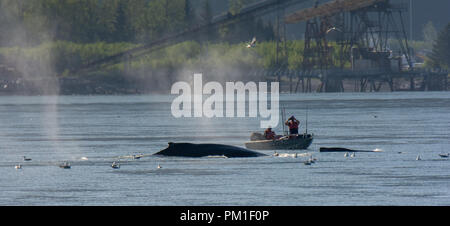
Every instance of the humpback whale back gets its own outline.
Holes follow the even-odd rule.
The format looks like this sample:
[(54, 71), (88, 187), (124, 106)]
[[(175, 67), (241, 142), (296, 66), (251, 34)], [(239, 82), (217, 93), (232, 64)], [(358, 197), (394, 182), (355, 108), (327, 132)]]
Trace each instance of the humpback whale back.
[(334, 147), (330, 148), (326, 147), (320, 147), (320, 152), (353, 152), (351, 153), (360, 152), (379, 152), (379, 150), (375, 151), (363, 150), (356, 150), (344, 148)]
[(174, 143), (170, 142), (167, 148), (155, 154), (156, 155), (168, 156), (191, 157), (221, 156), (225, 156), (229, 158), (234, 157), (254, 157), (265, 156), (265, 154), (260, 153), (256, 152), (243, 148), (234, 146), (219, 144), (204, 144), (182, 143)]

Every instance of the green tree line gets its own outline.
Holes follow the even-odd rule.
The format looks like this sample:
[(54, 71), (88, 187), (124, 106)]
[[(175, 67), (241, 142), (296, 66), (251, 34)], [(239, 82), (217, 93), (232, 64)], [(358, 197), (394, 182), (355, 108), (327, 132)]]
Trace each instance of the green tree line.
[[(246, 47), (247, 43), (243, 42), (239, 43), (231, 44), (225, 42), (215, 43), (202, 43), (195, 41), (187, 41), (153, 52), (129, 62), (132, 69), (147, 68), (184, 68), (197, 69), (206, 67), (211, 68), (222, 65), (239, 68), (263, 68), (268, 69), (276, 67), (276, 43), (272, 41), (260, 42), (255, 47), (250, 49)], [(105, 42), (87, 43), (77, 43), (65, 41), (54, 41), (40, 44), (33, 47), (6, 47), (0, 48), (0, 56), (6, 56), (12, 62), (20, 60), (25, 60), (31, 62), (51, 62), (56, 73), (63, 74), (66, 70), (75, 69), (92, 61), (116, 54), (129, 49), (137, 47), (142, 44), (123, 42), (109, 43)], [(290, 69), (299, 69), (302, 60), (303, 46), (303, 40), (297, 40), (287, 42)], [(123, 70), (125, 63), (120, 63), (104, 69), (106, 70)]]
[[(108, 42), (126, 42), (141, 43), (151, 41), (200, 23), (207, 23), (213, 19), (213, 15), (210, 0), (0, 0), (0, 45), (28, 45), (36, 45), (48, 41), (60, 40), (81, 43)], [(242, 36), (249, 36), (249, 33), (258, 34), (261, 39), (273, 39), (272, 25), (266, 25), (262, 21), (252, 18), (238, 25), (230, 25), (222, 28), (220, 32), (216, 31), (209, 31), (210, 40), (238, 41), (234, 35), (239, 34), (242, 42)], [(256, 0), (230, 0), (230, 13), (236, 14), (245, 5), (253, 2)]]
[[(84, 64), (139, 46), (146, 42), (160, 38), (167, 34), (212, 20), (213, 16), (210, 0), (45, 0), (0, 0), (0, 55), (12, 62), (19, 60), (34, 62), (50, 62), (57, 74), (63, 74), (68, 70), (77, 68)], [(130, 65), (132, 70), (164, 68), (174, 69), (207, 67), (212, 68), (220, 64), (243, 69), (262, 68), (268, 69), (276, 67), (276, 46), (273, 25), (257, 18), (250, 18), (238, 24), (231, 23), (214, 30), (209, 30), (202, 36), (147, 55), (138, 59), (133, 59)], [(445, 68), (449, 67), (449, 30), (448, 26), (439, 35), (434, 45), (433, 55), (429, 59), (431, 65)], [(303, 40), (287, 41), (288, 69), (300, 69), (303, 61)], [(236, 14), (246, 5), (255, 2), (255, 0), (229, 0), (229, 13)], [(250, 40), (255, 35), (259, 41), (255, 48), (247, 49), (244, 40)], [(109, 66), (108, 70), (120, 71), (125, 67), (124, 63)], [(332, 55), (338, 55), (336, 43), (329, 43), (334, 46)]]
[(440, 32), (435, 42), (434, 41), (433, 49), (432, 53), (429, 59), (429, 64), (431, 64), (431, 66), (435, 68), (450, 69), (450, 23), (448, 23), (444, 30)]
[[(89, 43), (102, 41), (107, 42), (137, 42), (157, 38), (167, 33), (182, 28), (186, 25), (185, 18), (185, 0), (136, 0), (130, 1), (124, 0), (5, 0), (0, 0), (0, 7), (1, 31), (16, 31), (20, 26), (25, 31), (21, 35), (25, 36), (25, 44), (36, 44), (50, 40), (61, 40), (82, 43)], [(12, 34), (8, 32), (2, 32), (2, 43), (15, 44), (19, 43), (8, 43), (8, 39)]]

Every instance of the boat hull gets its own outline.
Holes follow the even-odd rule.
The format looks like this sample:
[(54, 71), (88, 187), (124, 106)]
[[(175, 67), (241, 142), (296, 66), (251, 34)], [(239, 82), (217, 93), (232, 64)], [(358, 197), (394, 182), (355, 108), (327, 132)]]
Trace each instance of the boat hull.
[(292, 137), (288, 139), (286, 137), (284, 138), (279, 139), (275, 140), (261, 140), (246, 142), (245, 144), (246, 148), (250, 149), (259, 150), (302, 150), (306, 149), (310, 146), (313, 141), (313, 136), (310, 134), (302, 134), (292, 138), (294, 137)]

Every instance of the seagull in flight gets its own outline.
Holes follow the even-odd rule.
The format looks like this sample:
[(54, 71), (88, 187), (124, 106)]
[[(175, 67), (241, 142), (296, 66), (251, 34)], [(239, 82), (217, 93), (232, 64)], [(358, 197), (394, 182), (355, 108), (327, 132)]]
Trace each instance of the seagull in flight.
[(247, 48), (251, 48), (255, 47), (256, 43), (256, 38), (255, 36), (249, 44), (247, 44)]
[(331, 27), (333, 28), (329, 28), (326, 32), (326, 34), (327, 34), (332, 31), (335, 30), (339, 32), (341, 32), (343, 31), (335, 27)]

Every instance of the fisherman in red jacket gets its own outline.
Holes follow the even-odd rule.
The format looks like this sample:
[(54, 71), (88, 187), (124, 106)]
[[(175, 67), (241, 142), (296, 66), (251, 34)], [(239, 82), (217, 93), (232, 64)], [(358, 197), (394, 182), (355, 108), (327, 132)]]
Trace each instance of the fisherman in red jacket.
[(275, 135), (276, 135), (274, 131), (272, 131), (272, 130), (270, 127), (266, 129), (264, 133), (264, 137), (268, 140), (272, 140), (275, 139)]
[(290, 135), (296, 135), (298, 134), (298, 130), (300, 123), (294, 116), (291, 116), (285, 123), (289, 128)]

